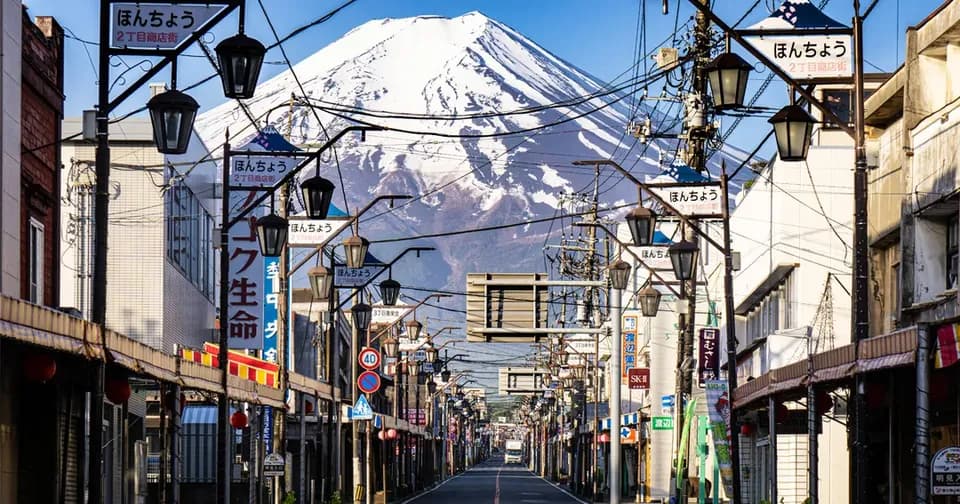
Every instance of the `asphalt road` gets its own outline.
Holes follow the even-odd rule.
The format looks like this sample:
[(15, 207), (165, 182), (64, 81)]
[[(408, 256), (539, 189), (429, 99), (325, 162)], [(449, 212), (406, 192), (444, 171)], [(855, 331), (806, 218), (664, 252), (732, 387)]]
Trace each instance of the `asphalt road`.
[(523, 466), (515, 465), (505, 465), (501, 456), (495, 456), (482, 464), (469, 470), (437, 487), (431, 491), (406, 502), (410, 504), (570, 504), (585, 502), (573, 497), (537, 476)]

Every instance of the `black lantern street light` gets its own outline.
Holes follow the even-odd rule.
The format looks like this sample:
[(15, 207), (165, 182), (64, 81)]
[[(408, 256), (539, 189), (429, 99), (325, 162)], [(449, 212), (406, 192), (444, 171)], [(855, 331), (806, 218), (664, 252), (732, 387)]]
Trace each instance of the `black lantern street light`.
[(634, 245), (639, 246), (646, 246), (652, 244), (656, 228), (657, 218), (657, 214), (648, 208), (642, 206), (638, 206), (627, 214), (625, 219), (628, 225)]
[(426, 362), (433, 364), (437, 359), (438, 355), (438, 351), (436, 347), (431, 343), (425, 347)]
[(447, 368), (445, 367), (441, 373), (441, 378), (444, 383), (445, 383), (449, 382), (451, 375), (451, 371)]
[(631, 269), (630, 264), (625, 261), (619, 259), (607, 266), (612, 288), (620, 290), (625, 289), (627, 286)]
[(672, 263), (675, 276), (678, 281), (688, 281), (693, 280), (695, 268), (699, 254), (699, 249), (697, 245), (691, 241), (683, 240), (670, 246), (668, 250)]
[(367, 331), (371, 320), (372, 308), (367, 304), (360, 302), (353, 306), (351, 310), (354, 326), (361, 333)]
[(257, 219), (256, 224), (257, 233), (262, 255), (265, 257), (279, 257), (286, 242), (288, 227), (287, 220), (273, 213), (264, 217)]
[(388, 306), (395, 306), (399, 297), (401, 285), (395, 280), (389, 278), (380, 283), (379, 286), (382, 302)]
[(326, 219), (328, 215), (335, 187), (333, 183), (327, 179), (317, 175), (304, 180), (300, 183), (306, 215), (312, 219)]
[(385, 355), (390, 358), (396, 358), (398, 351), (398, 340), (391, 335), (389, 335), (382, 341), (381, 346)]
[(322, 266), (318, 266), (308, 270), (308, 276), (314, 300), (315, 299), (328, 299), (333, 283), (333, 278), (328, 269)]
[(802, 107), (797, 105), (788, 105), (776, 113), (767, 121), (773, 125), (780, 159), (784, 161), (805, 161), (811, 141), (813, 126), (815, 122), (814, 118)]
[(718, 56), (704, 67), (712, 95), (714, 107), (719, 110), (739, 108), (743, 106), (749, 74), (753, 67), (741, 57), (734, 53), (727, 52)]
[(191, 96), (175, 89), (171, 89), (165, 92), (157, 94), (148, 101), (147, 105), (153, 130), (154, 142), (159, 152), (165, 154), (183, 154), (187, 151), (199, 105)]
[(405, 324), (407, 335), (411, 340), (418, 340), (422, 329), (422, 323), (415, 319), (405, 322)]
[(352, 269), (363, 268), (370, 241), (355, 234), (343, 240), (343, 244), (345, 251), (346, 261), (347, 267)]
[(661, 298), (661, 293), (656, 289), (649, 285), (637, 292), (637, 296), (640, 306), (642, 315), (645, 317), (654, 317), (657, 315)]
[(222, 41), (215, 49), (217, 53), (224, 93), (225, 97), (233, 99), (248, 99), (253, 97), (263, 62), (266, 49), (262, 43), (245, 35), (241, 33)]

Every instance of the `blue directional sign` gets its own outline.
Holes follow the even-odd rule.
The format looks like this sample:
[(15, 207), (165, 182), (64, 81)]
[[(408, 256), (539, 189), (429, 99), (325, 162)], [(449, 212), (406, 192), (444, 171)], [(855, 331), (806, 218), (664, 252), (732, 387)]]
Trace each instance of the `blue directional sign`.
[(664, 395), (661, 399), (661, 408), (673, 408), (675, 405), (675, 395)]
[(372, 408), (365, 396), (360, 396), (353, 407), (351, 412), (350, 419), (354, 421), (361, 420), (372, 420), (374, 416)]
[(373, 420), (374, 429), (375, 428), (379, 429), (383, 427), (383, 417), (380, 415), (376, 415)]

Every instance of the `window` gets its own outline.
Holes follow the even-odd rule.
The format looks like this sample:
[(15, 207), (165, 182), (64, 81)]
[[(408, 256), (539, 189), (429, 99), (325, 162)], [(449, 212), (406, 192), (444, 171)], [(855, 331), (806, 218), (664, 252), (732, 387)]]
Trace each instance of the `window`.
[[(184, 184), (175, 184), (167, 193), (167, 228), (166, 247), (168, 260), (178, 268), (184, 276), (208, 298), (212, 298), (214, 290), (212, 242), (213, 219), (202, 205), (199, 198)], [(171, 177), (175, 174), (171, 172)]]
[(960, 225), (957, 217), (952, 217), (947, 224), (946, 257), (946, 289), (956, 288), (958, 276), (958, 235), (960, 235)]
[(43, 290), (44, 286), (43, 277), (44, 249), (44, 225), (34, 218), (30, 218), (28, 230), (29, 261), (28, 280), (28, 301), (37, 304), (43, 304)]

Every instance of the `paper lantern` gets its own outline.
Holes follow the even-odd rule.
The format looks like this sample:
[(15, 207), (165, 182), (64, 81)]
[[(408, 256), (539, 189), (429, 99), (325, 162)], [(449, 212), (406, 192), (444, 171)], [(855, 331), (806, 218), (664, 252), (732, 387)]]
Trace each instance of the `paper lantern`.
[(305, 401), (304, 406), (304, 410), (305, 414), (309, 415), (313, 414), (314, 408), (314, 407), (313, 403), (309, 401)]
[(107, 378), (104, 385), (104, 392), (108, 400), (113, 403), (118, 405), (126, 403), (130, 396), (132, 391), (128, 379), (124, 376), (115, 376)]
[(238, 410), (233, 413), (230, 418), (230, 422), (231, 426), (235, 429), (242, 429), (247, 427), (248, 423), (248, 419), (246, 414)]
[(748, 423), (743, 423), (740, 427), (740, 431), (741, 435), (746, 436), (752, 436), (754, 432), (754, 427), (752, 424)]
[(57, 368), (56, 360), (50, 354), (44, 353), (30, 353), (23, 360), (23, 372), (26, 379), (31, 382), (41, 383), (45, 383), (49, 381), (55, 376)]
[(398, 434), (397, 430), (393, 428), (391, 428), (386, 431), (387, 433), (386, 435), (388, 439), (392, 440), (397, 438)]
[(610, 439), (610, 435), (605, 432), (599, 435), (599, 442), (602, 443), (608, 443)]
[(378, 438), (382, 441), (386, 440), (386, 436), (385, 432), (381, 430), (381, 431), (378, 432)]

